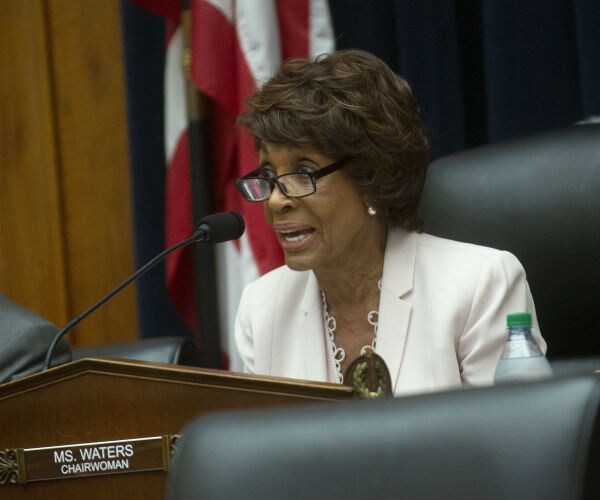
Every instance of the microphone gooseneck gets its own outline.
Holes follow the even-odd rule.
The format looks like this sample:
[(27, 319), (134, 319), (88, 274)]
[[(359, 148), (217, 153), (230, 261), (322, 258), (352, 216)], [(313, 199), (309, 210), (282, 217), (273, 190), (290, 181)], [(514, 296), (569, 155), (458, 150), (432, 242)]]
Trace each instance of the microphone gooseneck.
[(129, 277), (85, 311), (65, 324), (54, 336), (48, 349), (44, 364), (44, 371), (50, 367), (55, 349), (61, 338), (79, 323), (129, 284), (150, 270), (163, 260), (169, 254), (193, 242), (220, 243), (236, 239), (243, 235), (245, 228), (244, 218), (237, 212), (231, 211), (208, 215), (201, 220), (197, 229), (191, 236), (160, 253), (136, 271)]

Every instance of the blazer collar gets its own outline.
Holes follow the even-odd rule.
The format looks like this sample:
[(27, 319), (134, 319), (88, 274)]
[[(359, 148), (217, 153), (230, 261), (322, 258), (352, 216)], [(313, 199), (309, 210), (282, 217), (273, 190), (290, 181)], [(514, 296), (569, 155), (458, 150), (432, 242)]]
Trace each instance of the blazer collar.
[(417, 242), (418, 234), (397, 228), (393, 228), (388, 231), (384, 260), (384, 265), (382, 287), (396, 297), (400, 297), (412, 290), (413, 284)]
[(322, 309), (321, 293), (319, 285), (315, 275), (312, 271), (309, 271), (305, 289), (300, 301), (300, 310), (303, 315), (312, 314), (316, 312), (320, 313)]
[(299, 330), (305, 340), (302, 351), (304, 359), (304, 365), (307, 376), (310, 374), (317, 380), (330, 380), (328, 371), (329, 365), (326, 334), (323, 322), (321, 292), (318, 282), (314, 273), (310, 270), (304, 293), (300, 301), (300, 307)]
[[(417, 234), (397, 228), (389, 229), (386, 244), (382, 284), (382, 290), (398, 298), (412, 290), (413, 285), (417, 240)], [(309, 271), (306, 286), (300, 301), (299, 309), (304, 314), (312, 314), (316, 311), (321, 312), (322, 305), (319, 285), (314, 273)]]
[(376, 352), (383, 358), (388, 368), (393, 386), (395, 387), (398, 379), (408, 331), (412, 306), (401, 298), (413, 289), (417, 242), (418, 234), (396, 228), (389, 230), (384, 259), (384, 266), (379, 308), (378, 329)]
[[(384, 257), (384, 265), (380, 298), (377, 341), (376, 351), (386, 362), (393, 385), (395, 386), (399, 375), (409, 324), (412, 306), (401, 298), (412, 290), (415, 264), (418, 234), (395, 228), (389, 230)], [(305, 341), (302, 351), (307, 372), (319, 377), (323, 380), (328, 380), (328, 359), (326, 334), (324, 330), (320, 290), (315, 274), (309, 271), (307, 283), (300, 301), (300, 315), (298, 327)], [(314, 373), (315, 368), (321, 373)]]

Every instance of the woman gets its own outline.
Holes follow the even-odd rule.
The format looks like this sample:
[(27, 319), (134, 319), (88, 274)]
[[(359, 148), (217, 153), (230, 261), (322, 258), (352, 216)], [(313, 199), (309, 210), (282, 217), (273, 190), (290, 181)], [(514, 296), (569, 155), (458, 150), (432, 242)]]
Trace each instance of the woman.
[(237, 186), (248, 201), (263, 203), (266, 219), (273, 228), (284, 252), (286, 264), (245, 287), (236, 320), (236, 341), (246, 372), (341, 383), (346, 369), (360, 354), (372, 349), (386, 361), (395, 395), (446, 389), (459, 386), (490, 384), (506, 338), (505, 320), (508, 313), (535, 310), (523, 268), (511, 253), (425, 235), (418, 211), (429, 155), (429, 144), (417, 105), (408, 84), (374, 55), (350, 49), (312, 60), (290, 60), (250, 99), (238, 122), (253, 134), (260, 153), (260, 167), (239, 180)]

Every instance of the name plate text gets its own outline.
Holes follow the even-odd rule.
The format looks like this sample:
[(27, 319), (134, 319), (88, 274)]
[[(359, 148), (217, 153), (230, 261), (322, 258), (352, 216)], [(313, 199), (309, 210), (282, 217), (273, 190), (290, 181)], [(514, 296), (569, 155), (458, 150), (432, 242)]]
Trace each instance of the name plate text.
[(171, 453), (177, 436), (171, 435), (160, 436), (121, 440), (23, 449), (19, 448), (6, 450), (0, 453), (0, 486), (38, 481), (124, 473), (161, 470), (169, 471)]

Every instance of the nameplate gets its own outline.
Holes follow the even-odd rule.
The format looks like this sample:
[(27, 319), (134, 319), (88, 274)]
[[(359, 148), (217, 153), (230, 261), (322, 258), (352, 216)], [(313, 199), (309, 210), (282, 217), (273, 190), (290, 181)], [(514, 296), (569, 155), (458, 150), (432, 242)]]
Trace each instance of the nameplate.
[(160, 436), (121, 440), (74, 444), (49, 447), (8, 449), (0, 453), (0, 486), (6, 486), (37, 481), (76, 478), (91, 476), (117, 474), (159, 470), (169, 471), (170, 458), (177, 436), (164, 435)]

